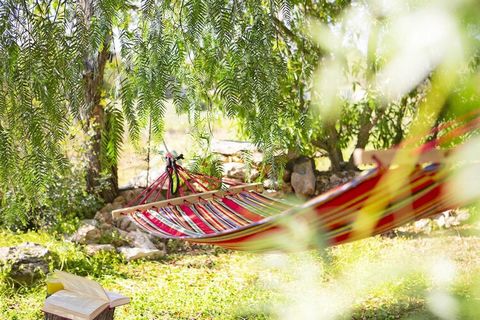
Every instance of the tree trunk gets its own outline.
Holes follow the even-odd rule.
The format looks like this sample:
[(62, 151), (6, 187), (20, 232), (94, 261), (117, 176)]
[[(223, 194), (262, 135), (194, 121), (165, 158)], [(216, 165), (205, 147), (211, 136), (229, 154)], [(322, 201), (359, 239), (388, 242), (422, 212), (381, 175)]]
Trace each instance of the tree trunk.
[(342, 163), (344, 162), (343, 155), (341, 149), (337, 146), (332, 146), (334, 145), (328, 147), (328, 156), (331, 163), (331, 171), (333, 172), (337, 172), (342, 170)]
[(340, 141), (337, 130), (334, 123), (329, 123), (325, 125), (325, 130), (327, 134), (327, 138), (325, 142), (325, 146), (328, 153), (328, 157), (330, 160), (330, 170), (334, 172), (342, 171), (342, 167), (343, 157), (342, 150), (340, 147)]
[[(368, 143), (370, 135), (372, 130), (377, 124), (381, 117), (385, 114), (386, 110), (386, 106), (382, 106), (377, 109), (375, 113), (375, 117), (373, 117), (373, 112), (369, 109), (366, 108), (362, 114), (360, 120), (360, 128), (357, 137), (356, 142), (355, 149), (364, 149)], [(352, 153), (349, 159), (349, 168), (355, 168), (353, 153)]]
[(333, 172), (338, 172), (345, 169), (343, 155), (339, 139), (340, 141), (339, 133), (335, 127), (335, 123), (326, 123), (325, 126), (323, 137), (322, 139), (313, 140), (312, 143), (313, 145), (326, 151), (331, 164), (330, 169)]
[[(370, 135), (372, 129), (376, 123), (377, 118), (371, 121), (372, 114), (371, 109), (369, 113), (366, 107), (365, 110), (362, 114), (360, 118), (360, 127), (357, 136), (356, 142), (355, 149), (364, 149), (368, 143)], [(355, 168), (353, 153), (349, 157), (349, 165)]]
[[(94, 108), (91, 119), (88, 126), (90, 132), (93, 132), (87, 152), (88, 164), (86, 177), (87, 191), (94, 193), (98, 193), (106, 202), (110, 202), (115, 198), (118, 193), (118, 177), (117, 166), (105, 167), (102, 160), (104, 156), (101, 144), (105, 126), (105, 112), (103, 108), (99, 103)], [(102, 174), (105, 175), (105, 180), (102, 181)]]
[[(84, 59), (84, 81), (86, 113), (86, 124), (85, 128), (86, 132), (92, 134), (87, 152), (88, 163), (87, 167), (86, 180), (87, 191), (98, 194), (107, 202), (113, 201), (118, 192), (118, 178), (116, 166), (105, 167), (105, 157), (103, 153), (102, 142), (102, 136), (105, 132), (105, 111), (102, 102), (102, 90), (104, 86), (104, 79), (105, 67), (110, 56), (110, 44), (112, 37), (110, 33), (105, 35), (101, 51), (97, 52), (85, 52)], [(82, 0), (80, 4), (84, 14), (85, 23), (88, 28), (93, 16), (93, 2)], [(102, 181), (102, 176), (107, 179)]]

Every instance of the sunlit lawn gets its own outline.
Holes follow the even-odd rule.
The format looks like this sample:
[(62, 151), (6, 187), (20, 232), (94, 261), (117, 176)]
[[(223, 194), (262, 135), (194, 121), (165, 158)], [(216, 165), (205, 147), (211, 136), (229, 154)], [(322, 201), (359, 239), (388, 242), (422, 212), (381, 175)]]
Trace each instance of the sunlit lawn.
[[(438, 314), (451, 318), (474, 319), (480, 314), (477, 307), (480, 296), (479, 274), (480, 268), (480, 238), (474, 234), (460, 235), (466, 230), (438, 231), (429, 235), (399, 236), (392, 238), (377, 237), (325, 250), (295, 254), (274, 254), (258, 255), (226, 251), (209, 248), (181, 254), (171, 254), (162, 261), (125, 263), (115, 256), (99, 256), (87, 259), (80, 247), (54, 239), (50, 235), (31, 233), (19, 236), (1, 233), (0, 246), (11, 245), (28, 240), (46, 245), (57, 255), (52, 268), (59, 267), (78, 274), (89, 275), (103, 284), (108, 289), (120, 292), (133, 298), (131, 304), (116, 311), (116, 319), (350, 319), (437, 319)], [(10, 288), (10, 283), (2, 280), (0, 296), (0, 319), (41, 319), (40, 311), (45, 295), (43, 282), (31, 287)]]

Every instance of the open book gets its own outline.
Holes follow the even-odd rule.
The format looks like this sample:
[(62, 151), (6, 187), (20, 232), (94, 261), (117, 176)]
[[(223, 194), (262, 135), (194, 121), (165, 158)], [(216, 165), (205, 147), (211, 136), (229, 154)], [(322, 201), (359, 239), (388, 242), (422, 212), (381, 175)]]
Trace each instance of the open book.
[(49, 313), (74, 320), (91, 320), (95, 318), (107, 308), (112, 308), (129, 303), (131, 299), (116, 293), (107, 291), (97, 282), (65, 272), (56, 270), (54, 275), (61, 283), (64, 289), (56, 292), (46, 299), (43, 311)]

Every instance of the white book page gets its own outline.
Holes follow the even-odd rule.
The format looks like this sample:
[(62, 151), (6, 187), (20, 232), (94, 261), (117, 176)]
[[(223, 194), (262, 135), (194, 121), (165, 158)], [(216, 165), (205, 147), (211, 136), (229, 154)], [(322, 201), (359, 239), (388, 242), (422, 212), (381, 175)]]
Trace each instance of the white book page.
[(122, 305), (127, 304), (130, 302), (130, 298), (122, 295), (118, 293), (114, 292), (106, 291), (107, 296), (109, 297), (110, 303), (110, 308), (113, 308)]
[(102, 286), (98, 283), (92, 280), (65, 272), (57, 270), (55, 273), (56, 276), (61, 282), (64, 287), (64, 289), (70, 291), (90, 297), (96, 297), (96, 298), (104, 301), (105, 302), (110, 300)]
[(104, 310), (108, 305), (108, 303), (95, 297), (89, 297), (73, 292), (65, 290), (61, 290), (48, 297), (45, 302), (44, 311), (56, 314), (62, 316), (67, 316), (73, 319), (92, 319)]

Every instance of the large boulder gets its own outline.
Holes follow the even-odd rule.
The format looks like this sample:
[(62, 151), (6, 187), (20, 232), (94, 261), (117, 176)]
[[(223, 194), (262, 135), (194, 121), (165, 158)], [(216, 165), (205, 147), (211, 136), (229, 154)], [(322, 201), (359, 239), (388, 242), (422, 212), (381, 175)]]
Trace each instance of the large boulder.
[(26, 242), (21, 244), (21, 245), (9, 247), (0, 247), (0, 266), (7, 274), (9, 278), (19, 283), (28, 284), (48, 273), (49, 269), (49, 262), (51, 254), (47, 248), (35, 243)]
[(316, 180), (315, 173), (315, 165), (313, 159), (305, 157), (299, 157), (295, 161), (291, 175), (291, 184), (294, 191), (297, 196), (302, 197), (306, 197), (313, 196), (315, 193)]
[(128, 244), (132, 247), (150, 249), (158, 249), (162, 251), (166, 251), (166, 243), (165, 239), (157, 238), (144, 232), (140, 231), (133, 231), (128, 233), (126, 237)]
[(105, 212), (110, 212), (114, 210), (113, 204), (111, 203), (106, 204), (102, 209), (101, 207), (100, 211)]
[(293, 172), (295, 164), (299, 161), (302, 161), (302, 159), (309, 159), (305, 157), (299, 157), (299, 155), (289, 150), (287, 156), (288, 161), (286, 162), (284, 173), (282, 178), (285, 183), (290, 183), (291, 181), (291, 176)]
[(81, 224), (78, 230), (71, 236), (70, 240), (76, 243), (83, 244), (91, 244), (96, 243), (100, 240), (102, 236), (102, 231), (98, 228), (98, 224), (96, 220), (82, 220)]

